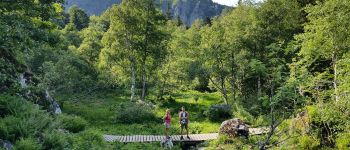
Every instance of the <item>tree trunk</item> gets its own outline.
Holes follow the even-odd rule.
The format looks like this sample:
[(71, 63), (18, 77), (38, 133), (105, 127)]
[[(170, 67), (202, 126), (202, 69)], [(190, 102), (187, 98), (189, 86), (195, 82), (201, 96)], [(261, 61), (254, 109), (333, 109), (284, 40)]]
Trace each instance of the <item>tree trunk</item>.
[(224, 103), (227, 104), (228, 104), (227, 99), (228, 101), (227, 91), (225, 85), (225, 78), (223, 77), (221, 77), (221, 88), (224, 99)]
[(268, 134), (266, 140), (262, 143), (259, 142), (259, 150), (265, 150), (266, 148), (266, 146), (269, 142), (274, 134), (275, 130), (277, 127), (281, 122), (277, 122), (277, 121), (274, 114), (275, 113), (274, 110), (274, 106), (272, 104), (272, 99), (274, 95), (274, 85), (271, 80), (270, 99), (269, 97), (270, 104), (270, 108), (271, 122), (270, 129)]
[(141, 100), (144, 101), (145, 101), (146, 91), (146, 56), (143, 57), (142, 68), (142, 89)]
[(225, 86), (224, 81), (225, 83), (225, 78), (223, 77), (220, 78), (221, 82), (220, 80), (221, 84), (219, 82), (219, 84), (215, 82), (214, 81), (210, 76), (209, 79), (213, 84), (221, 93), (223, 95), (224, 103), (227, 104), (228, 104), (227, 100), (228, 100), (226, 87)]
[(336, 102), (340, 101), (339, 100), (338, 90), (337, 85), (337, 55), (335, 52), (333, 55), (333, 66), (334, 72), (333, 83), (335, 98)]
[(233, 96), (232, 96), (233, 98), (234, 103), (236, 100), (236, 79), (235, 70), (234, 66), (235, 66), (234, 58), (234, 54), (235, 53), (231, 52), (231, 79), (232, 77), (231, 82), (231, 84)]
[(133, 58), (130, 59), (131, 63), (131, 96), (130, 101), (133, 102), (135, 101), (135, 90), (136, 82), (136, 78), (135, 73), (136, 75), (135, 63), (135, 59)]
[(261, 79), (260, 75), (258, 75), (257, 85), (258, 91), (257, 96), (258, 100), (261, 96)]

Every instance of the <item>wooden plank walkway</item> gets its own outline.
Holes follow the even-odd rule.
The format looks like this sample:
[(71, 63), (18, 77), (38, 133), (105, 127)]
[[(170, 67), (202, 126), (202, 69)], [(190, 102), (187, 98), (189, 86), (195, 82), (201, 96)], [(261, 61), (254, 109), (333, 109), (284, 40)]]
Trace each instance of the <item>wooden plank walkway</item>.
[[(165, 139), (165, 136), (161, 135), (135, 135), (121, 136), (107, 135), (103, 135), (104, 139), (109, 142), (120, 142), (124, 143), (141, 142), (159, 142)], [(189, 135), (190, 139), (187, 139), (186, 136), (182, 136), (185, 138), (182, 140), (180, 140), (180, 135), (171, 135), (172, 140), (175, 141), (195, 141), (193, 142), (199, 141), (203, 141), (216, 139), (218, 137), (218, 133), (211, 133), (209, 134), (191, 134)]]
[[(108, 142), (120, 142), (124, 143), (143, 142), (159, 142), (165, 139), (165, 136), (163, 135), (129, 135), (125, 136), (111, 135), (103, 135), (104, 139)], [(182, 136), (185, 138), (182, 140), (180, 140), (180, 136), (182, 135), (171, 135), (172, 140), (175, 141), (187, 141), (196, 142), (209, 140), (213, 140), (218, 138), (218, 133), (210, 133), (208, 134), (191, 134), (189, 135), (190, 139), (187, 139), (186, 136)], [(250, 128), (249, 131), (251, 135), (256, 135), (263, 134), (268, 132), (268, 129), (266, 128)]]

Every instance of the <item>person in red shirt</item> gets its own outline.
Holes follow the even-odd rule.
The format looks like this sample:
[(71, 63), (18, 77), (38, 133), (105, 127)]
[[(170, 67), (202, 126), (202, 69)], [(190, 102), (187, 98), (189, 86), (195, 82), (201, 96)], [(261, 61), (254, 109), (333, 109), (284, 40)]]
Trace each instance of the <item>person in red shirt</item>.
[(166, 139), (170, 138), (169, 137), (169, 132), (171, 124), (171, 117), (170, 110), (168, 109), (166, 109), (166, 113), (164, 117), (163, 118), (165, 127), (165, 131)]

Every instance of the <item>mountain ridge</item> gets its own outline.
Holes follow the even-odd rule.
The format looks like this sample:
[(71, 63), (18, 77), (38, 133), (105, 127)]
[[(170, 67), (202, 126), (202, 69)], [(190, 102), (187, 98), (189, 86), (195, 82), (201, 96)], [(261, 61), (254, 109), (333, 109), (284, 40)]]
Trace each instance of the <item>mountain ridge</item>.
[[(220, 15), (225, 8), (231, 8), (227, 6), (215, 3), (211, 0), (156, 0), (155, 2), (158, 4), (161, 11), (165, 13), (165, 12), (169, 11), (173, 18), (178, 17), (187, 25), (190, 26), (196, 19), (200, 19), (204, 20), (207, 17), (212, 17)], [(65, 6), (66, 10), (70, 7), (75, 5), (85, 10), (88, 15), (99, 15), (114, 4), (119, 4), (123, 1), (121, 0), (67, 0), (64, 6)], [(168, 10), (170, 5), (170, 11)]]

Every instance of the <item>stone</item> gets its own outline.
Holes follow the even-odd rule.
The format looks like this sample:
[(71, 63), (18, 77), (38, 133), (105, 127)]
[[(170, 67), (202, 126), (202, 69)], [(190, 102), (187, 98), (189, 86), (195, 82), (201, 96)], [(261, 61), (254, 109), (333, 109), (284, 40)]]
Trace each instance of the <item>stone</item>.
[(5, 140), (1, 140), (0, 138), (0, 150), (2, 148), (6, 150), (12, 150), (13, 148), (13, 146), (11, 142)]
[(51, 108), (50, 112), (51, 111), (55, 114), (61, 114), (62, 112), (62, 111), (57, 101), (50, 95), (48, 90), (45, 90), (45, 98), (51, 103), (50, 110)]
[(234, 118), (234, 119), (227, 120), (222, 123), (220, 127), (220, 134), (224, 134), (230, 137), (234, 137), (243, 136), (248, 137), (249, 135), (249, 125), (245, 124), (242, 120), (238, 118)]

